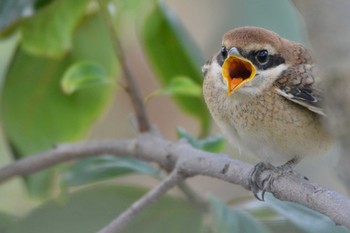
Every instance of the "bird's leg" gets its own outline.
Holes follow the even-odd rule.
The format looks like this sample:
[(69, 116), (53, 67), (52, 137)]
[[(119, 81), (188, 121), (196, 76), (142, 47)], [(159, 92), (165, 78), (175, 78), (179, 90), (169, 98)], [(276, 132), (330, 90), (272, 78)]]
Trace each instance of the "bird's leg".
[[(256, 198), (261, 201), (264, 201), (264, 197), (265, 193), (270, 187), (275, 179), (289, 172), (291, 172), (293, 167), (298, 163), (299, 159), (295, 157), (284, 164), (280, 166), (276, 167), (271, 164), (267, 162), (260, 162), (254, 166), (254, 167), (250, 173), (249, 178), (249, 183), (250, 189), (253, 193)], [(265, 179), (258, 183), (260, 175), (264, 172), (267, 171), (269, 170), (271, 171), (269, 176)], [(257, 195), (259, 191), (262, 191), (261, 198)]]
[[(275, 168), (273, 165), (267, 162), (261, 161), (263, 162), (260, 162), (254, 166), (249, 175), (249, 186), (254, 195), (258, 200), (263, 201), (264, 199), (264, 197), (260, 198), (258, 195), (258, 192), (264, 188), (262, 187), (260, 187), (258, 183), (258, 180), (261, 174), (265, 171), (270, 170), (274, 170)], [(265, 181), (261, 182), (264, 183), (264, 182)]]

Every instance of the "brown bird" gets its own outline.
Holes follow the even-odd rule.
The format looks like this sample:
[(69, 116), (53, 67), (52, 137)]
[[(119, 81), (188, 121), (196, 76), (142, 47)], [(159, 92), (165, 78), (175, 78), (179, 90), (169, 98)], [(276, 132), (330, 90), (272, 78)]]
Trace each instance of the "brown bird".
[(319, 81), (309, 51), (300, 44), (283, 38), (271, 31), (256, 27), (242, 27), (224, 33), (221, 50), (201, 68), (204, 75), (203, 91), (204, 97), (212, 116), (223, 133), (227, 138), (238, 150), (259, 158), (262, 162), (256, 165), (251, 173), (250, 180), (251, 189), (256, 197), (259, 191), (263, 190), (262, 199), (267, 187), (271, 183), (272, 179), (263, 187), (259, 187), (256, 183), (256, 177), (265, 169), (273, 169), (271, 164), (280, 165), (277, 170), (289, 170), (304, 157), (312, 155), (323, 154), (329, 149), (331, 142), (329, 136), (322, 126), (321, 118), (325, 115), (322, 108), (322, 95), (320, 91)]

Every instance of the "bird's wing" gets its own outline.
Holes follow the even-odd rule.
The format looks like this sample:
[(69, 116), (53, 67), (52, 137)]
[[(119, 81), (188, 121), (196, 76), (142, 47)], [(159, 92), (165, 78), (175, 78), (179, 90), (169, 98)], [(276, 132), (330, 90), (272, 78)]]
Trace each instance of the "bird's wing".
[(278, 93), (284, 97), (304, 107), (305, 107), (314, 112), (324, 116), (326, 115), (323, 110), (322, 105), (322, 96), (320, 95), (314, 90), (310, 88), (305, 88), (291, 87), (285, 88), (281, 87), (283, 88), (276, 88), (277, 92)]
[(299, 69), (291, 70), (285, 74), (282, 74), (282, 77), (275, 82), (275, 86), (277, 93), (286, 98), (316, 113), (325, 116), (327, 115), (324, 113), (323, 104), (323, 96), (320, 90), (315, 87), (315, 77), (314, 77), (311, 69)]

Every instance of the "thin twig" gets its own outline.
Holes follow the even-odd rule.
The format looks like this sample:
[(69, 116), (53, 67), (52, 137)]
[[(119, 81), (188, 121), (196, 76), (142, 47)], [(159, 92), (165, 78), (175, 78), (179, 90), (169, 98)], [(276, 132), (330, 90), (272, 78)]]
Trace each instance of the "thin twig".
[(158, 199), (168, 191), (178, 184), (181, 180), (182, 181), (185, 177), (179, 173), (177, 169), (173, 169), (175, 170), (168, 176), (157, 186), (151, 190), (134, 203), (109, 224), (98, 232), (101, 233), (116, 233), (121, 232), (132, 219), (136, 217), (136, 215), (151, 204)]
[(103, 17), (107, 26), (113, 47), (114, 52), (118, 59), (121, 65), (122, 70), (124, 74), (125, 80), (127, 84), (128, 93), (131, 99), (135, 111), (138, 124), (138, 128), (140, 132), (148, 132), (151, 128), (142, 98), (141, 98), (135, 81), (132, 74), (129, 69), (126, 63), (125, 54), (121, 45), (120, 38), (113, 22), (113, 20), (103, 0), (98, 0)]
[[(198, 150), (184, 143), (173, 143), (149, 134), (144, 134), (136, 139), (126, 140), (111, 140), (62, 145), (52, 150), (17, 161), (12, 164), (0, 169), (0, 183), (12, 177), (17, 176), (31, 174), (60, 163), (86, 157), (106, 154), (113, 154), (119, 156), (133, 157), (147, 161), (154, 162), (169, 170), (173, 170), (176, 163), (178, 171), (187, 176), (203, 175), (220, 179), (231, 183), (240, 185), (249, 190), (248, 180), (252, 165), (244, 163), (240, 161), (234, 160), (227, 156), (210, 153)], [(335, 223), (346, 226), (350, 229), (350, 200), (335, 191), (328, 189), (305, 180), (302, 176), (291, 173), (275, 179), (273, 185), (271, 185), (267, 191), (272, 193), (276, 197), (281, 200), (290, 201), (301, 204), (326, 215), (332, 219)], [(263, 178), (269, 175), (269, 170), (262, 173), (257, 182), (261, 182)]]

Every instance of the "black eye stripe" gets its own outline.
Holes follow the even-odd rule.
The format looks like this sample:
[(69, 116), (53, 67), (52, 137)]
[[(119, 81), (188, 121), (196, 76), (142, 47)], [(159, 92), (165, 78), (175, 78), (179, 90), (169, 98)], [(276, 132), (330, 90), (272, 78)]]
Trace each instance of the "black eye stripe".
[[(228, 55), (228, 50), (231, 48), (225, 48), (227, 47), (223, 46), (222, 47), (219, 54), (217, 55), (216, 60), (219, 65), (222, 66), (224, 62)], [(237, 49), (240, 54), (242, 54), (242, 49), (238, 48)]]
[(224, 46), (222, 46), (221, 51), (221, 55), (223, 59), (226, 59), (228, 54), (227, 48)]
[(264, 70), (275, 67), (281, 64), (285, 63), (285, 59), (281, 56), (278, 54), (269, 54), (266, 63), (262, 64), (257, 61), (256, 56), (258, 52), (259, 51), (251, 51), (248, 53), (243, 54), (243, 56), (252, 62), (258, 69), (263, 70)]
[(217, 63), (221, 66), (223, 65), (225, 58), (224, 60), (221, 54), (218, 54), (216, 58)]
[(224, 46), (222, 46), (220, 52), (217, 56), (216, 59), (219, 65), (222, 66), (224, 62), (227, 57), (228, 53), (227, 48)]
[[(236, 47), (240, 54), (245, 58), (251, 61), (258, 69), (262, 70), (266, 70), (277, 66), (281, 64), (285, 63), (285, 59), (281, 56), (278, 54), (269, 54), (268, 57), (267, 62), (263, 64), (261, 64), (256, 60), (257, 50), (254, 50), (247, 52), (242, 49), (238, 47)], [(219, 65), (222, 66), (227, 56), (227, 55), (223, 54), (223, 47), (220, 52), (217, 56), (216, 59)], [(225, 55), (224, 57), (222, 56)]]

